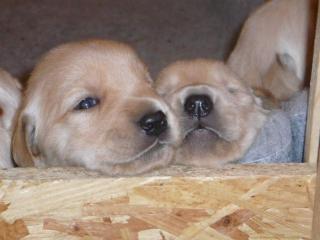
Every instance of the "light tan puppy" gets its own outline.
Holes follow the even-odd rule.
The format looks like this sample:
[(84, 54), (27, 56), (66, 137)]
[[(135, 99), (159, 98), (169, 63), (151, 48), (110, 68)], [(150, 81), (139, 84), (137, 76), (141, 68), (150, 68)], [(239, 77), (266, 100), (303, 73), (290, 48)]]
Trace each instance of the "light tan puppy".
[(316, 4), (317, 0), (273, 0), (266, 3), (251, 15), (245, 23), (235, 48), (228, 59), (228, 64), (248, 85), (266, 95), (270, 95), (276, 100), (286, 100), (305, 86), (311, 66), (315, 23)]
[(8, 73), (0, 68), (0, 168), (10, 168), (14, 166), (13, 162), (11, 158), (11, 141), (14, 124), (16, 113), (20, 103), (21, 93), (21, 87), (19, 82)]
[(174, 148), (179, 139), (177, 123), (174, 116), (163, 100), (156, 93), (151, 87), (151, 80), (145, 66), (131, 48), (124, 44), (108, 41), (96, 40), (66, 44), (52, 50), (42, 59), (33, 72), (28, 84), (13, 141), (13, 155), (16, 162), (19, 166), (34, 166), (38, 167), (63, 166), (81, 166), (91, 170), (97, 170), (112, 175), (131, 175), (141, 173), (151, 169), (166, 166), (171, 162), (174, 152)]
[(181, 61), (171, 64), (161, 72), (156, 82), (156, 89), (168, 102), (178, 117), (183, 138), (182, 146), (177, 150), (176, 157), (176, 162), (180, 164), (213, 167), (219, 167), (231, 161), (237, 160), (243, 156), (254, 140), (256, 135), (266, 119), (266, 112), (261, 108), (256, 99), (251, 92), (233, 73), (227, 66), (220, 62), (208, 60), (198, 59), (199, 60)]

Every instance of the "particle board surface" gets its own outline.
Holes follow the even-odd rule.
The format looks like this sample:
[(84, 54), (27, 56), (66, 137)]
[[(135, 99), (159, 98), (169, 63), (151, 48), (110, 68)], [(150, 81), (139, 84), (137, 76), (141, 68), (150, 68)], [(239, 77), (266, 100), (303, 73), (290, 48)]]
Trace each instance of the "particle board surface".
[(312, 71), (311, 75), (309, 97), (308, 112), (306, 133), (305, 146), (305, 162), (307, 162), (316, 168), (318, 157), (319, 144), (320, 130), (320, 92), (320, 65), (319, 63), (320, 59), (319, 55), (320, 55), (320, 4), (318, 4), (318, 13), (316, 27), (316, 31), (314, 43), (314, 47), (312, 67)]
[[(220, 171), (174, 166), (168, 169), (137, 177), (110, 178), (74, 169), (67, 170), (59, 169), (33, 169), (0, 171), (0, 239), (135, 239), (139, 240), (150, 239), (194, 239), (198, 240), (217, 239), (311, 239), (312, 212), (315, 187), (315, 170), (306, 164), (291, 164), (287, 165), (231, 165)], [(38, 173), (36, 178), (34, 173)]]

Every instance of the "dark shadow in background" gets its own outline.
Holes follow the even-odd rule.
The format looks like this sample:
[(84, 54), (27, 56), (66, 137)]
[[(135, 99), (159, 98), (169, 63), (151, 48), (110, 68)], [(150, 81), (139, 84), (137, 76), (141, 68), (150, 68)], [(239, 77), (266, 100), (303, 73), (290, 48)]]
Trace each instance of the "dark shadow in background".
[(253, 9), (263, 2), (263, 0), (136, 0), (117, 0), (111, 1), (89, 0), (0, 0), (0, 66), (6, 69), (16, 76), (26, 80), (30, 71), (43, 53), (55, 46), (65, 42), (90, 38), (104, 38), (117, 40), (129, 43), (135, 48), (146, 63), (154, 77), (165, 65), (178, 59), (203, 57), (210, 58), (225, 59), (229, 53), (244, 20)]

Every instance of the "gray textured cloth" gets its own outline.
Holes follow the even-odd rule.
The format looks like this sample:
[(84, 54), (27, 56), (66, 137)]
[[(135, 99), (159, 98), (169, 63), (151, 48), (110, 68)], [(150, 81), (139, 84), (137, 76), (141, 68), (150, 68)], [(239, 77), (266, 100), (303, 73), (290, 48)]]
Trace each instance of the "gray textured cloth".
[(237, 162), (242, 163), (284, 163), (293, 162), (298, 163), (303, 161), (303, 155), (305, 132), (307, 114), (308, 92), (309, 91), (305, 90), (296, 94), (288, 101), (282, 103), (280, 110), (274, 110), (270, 112), (267, 121), (257, 137), (254, 143), (243, 158)]

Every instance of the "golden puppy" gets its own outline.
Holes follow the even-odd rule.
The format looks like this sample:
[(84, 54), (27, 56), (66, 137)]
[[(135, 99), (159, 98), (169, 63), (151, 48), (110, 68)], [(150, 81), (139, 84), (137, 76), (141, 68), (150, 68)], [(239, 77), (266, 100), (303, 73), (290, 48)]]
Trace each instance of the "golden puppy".
[(97, 40), (66, 44), (50, 51), (36, 67), (29, 80), (13, 141), (13, 153), (14, 159), (19, 166), (34, 166), (38, 167), (61, 166), (82, 166), (92, 170), (97, 170), (112, 175), (132, 175), (168, 165), (172, 159), (174, 148), (179, 139), (177, 123), (174, 116), (163, 100), (156, 93), (151, 87), (151, 80), (145, 66), (131, 48), (124, 44), (109, 41)]
[(313, 46), (316, 6), (316, 0), (273, 0), (266, 3), (251, 15), (245, 23), (235, 48), (228, 59), (228, 64), (248, 85), (257, 90), (271, 96), (276, 100), (286, 100), (304, 87), (310, 71)]
[(219, 167), (226, 163), (241, 158), (253, 142), (256, 135), (266, 119), (266, 113), (259, 105), (256, 99), (247, 87), (241, 82), (237, 78), (229, 68), (220, 62), (201, 59), (188, 61), (181, 61), (171, 64), (161, 72), (156, 82), (156, 89), (168, 102), (178, 117), (183, 138), (182, 146), (177, 150), (176, 157), (176, 162), (180, 164), (188, 164), (198, 166)]
[(11, 141), (14, 124), (15, 116), (20, 103), (21, 93), (21, 87), (19, 82), (8, 73), (0, 68), (0, 143), (1, 141), (0, 148), (0, 168), (10, 168), (14, 166), (11, 157)]

